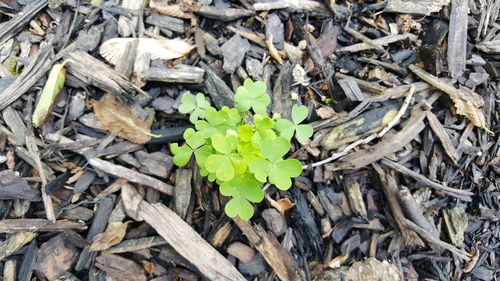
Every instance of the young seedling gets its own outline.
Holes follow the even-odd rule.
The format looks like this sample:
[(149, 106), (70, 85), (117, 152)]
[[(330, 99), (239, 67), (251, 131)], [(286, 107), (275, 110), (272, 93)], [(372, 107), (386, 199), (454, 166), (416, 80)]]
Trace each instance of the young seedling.
[[(199, 93), (195, 96), (188, 93), (183, 95), (179, 111), (185, 114), (191, 114), (189, 119), (196, 129), (187, 129), (183, 134), (185, 142), (182, 146), (176, 143), (171, 144), (170, 149), (174, 156), (174, 163), (178, 166), (184, 166), (189, 162), (193, 155), (202, 175), (219, 184), (221, 195), (232, 197), (225, 207), (226, 214), (230, 217), (238, 217), (247, 220), (253, 216), (254, 209), (251, 203), (257, 203), (263, 201), (264, 195), (262, 188), (263, 184), (269, 181), (282, 191), (290, 188), (292, 184), (292, 179), (300, 175), (302, 171), (301, 162), (295, 159), (282, 159), (291, 149), (290, 141), (294, 135), (301, 143), (313, 135), (313, 129), (309, 125), (299, 124), (307, 118), (308, 112), (307, 107), (294, 105), (292, 109), (292, 120), (283, 119), (278, 115), (269, 118), (266, 109), (270, 102), (270, 97), (266, 93), (266, 85), (261, 81), (254, 82), (248, 78), (242, 86), (238, 88), (235, 96), (236, 108), (223, 107), (220, 111), (212, 107), (203, 94)], [(252, 123), (247, 116), (251, 109), (254, 113)]]

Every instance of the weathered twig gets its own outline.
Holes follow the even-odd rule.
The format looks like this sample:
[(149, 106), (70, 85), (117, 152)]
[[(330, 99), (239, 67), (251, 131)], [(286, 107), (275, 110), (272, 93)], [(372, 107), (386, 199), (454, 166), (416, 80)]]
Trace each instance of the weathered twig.
[(413, 34), (409, 33), (405, 33), (407, 34), (390, 35), (385, 37), (374, 39), (370, 44), (366, 43), (360, 43), (344, 47), (338, 49), (338, 52), (347, 52), (351, 53), (358, 52), (375, 48), (374, 45), (379, 46), (386, 46), (389, 44), (408, 39), (412, 41), (416, 41), (417, 40), (417, 36)]
[(41, 219), (4, 219), (0, 221), (0, 233), (13, 233), (27, 231), (50, 232), (61, 231), (65, 231), (69, 229), (83, 230), (87, 229), (86, 223), (82, 222), (74, 222), (66, 220), (58, 220), (54, 222), (50, 222), (49, 220)]
[(37, 15), (39, 11), (40, 11), (48, 4), (49, 0), (35, 0), (37, 1), (32, 1), (20, 12), (15, 16), (8, 21), (0, 25), (0, 45), (11, 38), (23, 29), (28, 24), (31, 19)]

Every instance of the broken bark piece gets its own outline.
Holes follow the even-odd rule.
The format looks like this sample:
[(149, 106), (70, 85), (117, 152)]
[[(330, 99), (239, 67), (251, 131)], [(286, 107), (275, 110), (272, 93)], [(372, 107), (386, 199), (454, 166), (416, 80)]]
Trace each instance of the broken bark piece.
[(279, 236), (283, 234), (287, 231), (288, 227), (285, 219), (284, 216), (279, 213), (276, 209), (271, 208), (269, 209), (265, 209), (261, 214), (263, 218), (266, 222), (267, 227), (275, 234), (273, 235)]
[(136, 93), (145, 96), (149, 94), (147, 94), (127, 79), (121, 74), (112, 69), (102, 62), (88, 54), (80, 51), (75, 51), (65, 55), (64, 58), (72, 61), (66, 65), (67, 72), (85, 83), (95, 86), (105, 91), (110, 92), (122, 101), (129, 104), (133, 102)]
[(341, 31), (340, 27), (339, 26), (335, 26), (322, 33), (316, 42), (316, 46), (318, 47), (321, 52), (321, 53), (324, 58), (328, 58), (337, 48), (337, 38)]
[(170, 68), (161, 69), (156, 67), (149, 68), (147, 71), (141, 74), (141, 78), (146, 81), (153, 81), (169, 83), (203, 83), (203, 79), (205, 72), (203, 69), (197, 67), (186, 65), (181, 64)]
[(460, 158), (458, 153), (453, 144), (448, 134), (442, 125), (434, 114), (430, 111), (429, 110), (426, 114), (430, 126), (440, 141), (445, 151), (455, 165), (457, 165), (458, 162)]
[(0, 172), (0, 199), (21, 199), (33, 201), (41, 201), (41, 195), (39, 190), (34, 189), (29, 186), (27, 181), (17, 176), (14, 171), (6, 170)]
[(354, 214), (362, 217), (367, 218), (367, 213), (365, 204), (363, 200), (363, 195), (361, 192), (359, 184), (356, 180), (354, 176), (350, 175), (344, 178), (345, 189), (347, 193), (347, 197), (349, 200), (349, 205)]
[(135, 152), (134, 156), (135, 155), (141, 165), (139, 169), (140, 172), (151, 175), (166, 179), (168, 177), (173, 166), (173, 161), (172, 157), (162, 152), (154, 152), (149, 154), (142, 150)]
[(278, 113), (284, 118), (291, 118), (291, 110), (293, 105), (293, 101), (291, 97), (292, 91), (293, 77), (292, 73), (293, 71), (292, 66), (287, 60), (282, 66), (277, 79), (276, 79), (273, 90), (272, 103), (272, 113)]
[(452, 0), (451, 2), (450, 25), (449, 23), (448, 42), (447, 59), (449, 72), (452, 78), (457, 78), (461, 76), (465, 70), (466, 62), (467, 40), (467, 25), (468, 21), (464, 20), (467, 16), (468, 12), (468, 1), (464, 0)]
[(152, 14), (146, 18), (145, 22), (148, 24), (154, 25), (163, 28), (179, 33), (183, 33), (185, 32), (184, 25), (184, 21), (180, 19), (175, 18), (168, 16), (167, 16), (154, 13)]
[(450, 239), (453, 244), (460, 247), (464, 241), (464, 233), (468, 225), (468, 218), (466, 213), (464, 209), (459, 207), (455, 207), (453, 208), (448, 208), (443, 210), (443, 216), (447, 232)]
[(349, 46), (343, 47), (337, 50), (339, 53), (346, 52), (353, 53), (376, 48), (373, 46), (386, 46), (389, 44), (408, 39), (411, 41), (416, 41), (418, 37), (413, 34), (409, 33), (404, 34), (390, 35), (385, 37), (379, 38), (372, 40), (372, 44), (365, 43), (361, 43), (355, 44)]
[(114, 222), (109, 222), (107, 227), (105, 231), (96, 235), (93, 239), (93, 241), (89, 248), (90, 251), (102, 251), (106, 250), (122, 241), (126, 234), (128, 223), (124, 223), (120, 221), (112, 221)]
[(420, 206), (413, 197), (409, 189), (405, 186), (401, 186), (399, 190), (401, 201), (400, 199), (402, 209), (407, 217), (409, 219), (424, 229), (428, 230), (435, 238), (439, 239), (439, 233), (434, 223), (430, 221), (424, 216), (422, 208)]
[(204, 69), (206, 73), (206, 77), (205, 84), (208, 90), (208, 94), (209, 94), (215, 106), (220, 109), (224, 106), (234, 107), (234, 94), (231, 90), (226, 84), (214, 71), (210, 69), (210, 67), (202, 62), (200, 62), (200, 66)]
[(289, 254), (279, 243), (274, 236), (270, 235), (258, 225), (253, 226), (247, 221), (242, 220), (237, 217), (233, 219), (233, 220), (247, 238), (252, 246), (257, 249), (272, 268), (280, 280), (284, 281), (287, 280), (291, 281), (298, 280), (298, 277), (295, 271), (295, 265), (293, 259)]
[(242, 9), (230, 8), (225, 8), (203, 5), (202, 5), (193, 11), (198, 14), (208, 18), (214, 19), (220, 21), (227, 22), (235, 20), (239, 18), (248, 17), (254, 15), (254, 11)]
[(125, 208), (128, 213), (133, 213), (132, 217), (139, 217), (143, 219), (150, 225), (182, 256), (195, 266), (203, 275), (211, 280), (245, 281), (246, 280), (236, 269), (233, 265), (211, 246), (190, 226), (181, 219), (177, 214), (160, 203), (150, 204), (143, 200), (134, 188), (130, 186), (124, 186), (122, 189), (122, 196)]
[(272, 42), (276, 48), (276, 49), (281, 50), (284, 48), (284, 26), (279, 17), (276, 13), (272, 13), (274, 14), (269, 15), (267, 20), (266, 27), (266, 38), (272, 38)]
[(178, 169), (176, 172), (176, 182), (174, 192), (175, 211), (182, 219), (186, 219), (187, 214), (189, 206), (191, 200), (192, 188), (191, 180), (192, 181), (192, 169)]
[(107, 253), (117, 254), (119, 253), (132, 252), (159, 246), (165, 245), (168, 243), (164, 239), (158, 236), (152, 237), (146, 237), (135, 239), (131, 239), (123, 241), (117, 245), (113, 246), (105, 251)]
[(35, 265), (35, 271), (39, 272), (49, 280), (54, 280), (60, 277), (61, 275), (70, 270), (73, 265), (76, 261), (78, 255), (78, 251), (71, 243), (67, 242), (63, 235), (61, 234), (44, 243), (41, 245), (37, 255), (37, 261)]
[(367, 95), (363, 93), (354, 79), (341, 79), (337, 81), (339, 85), (342, 89), (348, 98), (352, 101), (362, 101), (368, 99)]
[(147, 281), (146, 275), (144, 270), (141, 266), (134, 262), (130, 260), (120, 256), (113, 254), (107, 253), (103, 253), (97, 257), (95, 266), (100, 269), (106, 272), (107, 275), (112, 278), (117, 280), (132, 281)]
[(234, 72), (242, 63), (246, 53), (250, 49), (250, 45), (247, 39), (242, 38), (239, 34), (234, 34), (228, 41), (222, 45), (221, 50), (224, 60), (223, 68), (225, 72), (229, 74), (233, 74)]
[(27, 129), (23, 121), (17, 112), (11, 107), (6, 107), (2, 112), (2, 114), (3, 120), (8, 127), (9, 127), (13, 134), (16, 139), (16, 141), (17, 145), (24, 146), (27, 132)]
[(58, 220), (54, 223), (51, 222), (45, 219), (4, 219), (0, 221), (0, 233), (12, 233), (26, 231), (49, 232), (65, 231), (70, 229), (83, 230), (88, 229), (84, 222), (74, 222), (66, 220)]
[(487, 41), (482, 42), (478, 44), (476, 44), (476, 48), (477, 48), (483, 52), (491, 54), (496, 54), (500, 53), (500, 38), (499, 40)]
[(18, 277), (18, 281), (30, 281), (31, 279), (36, 260), (38, 249), (36, 241), (32, 241), (28, 247), (27, 245), (27, 249), (23, 257), (22, 262), (20, 266)]
[(382, 86), (377, 83), (373, 82), (370, 82), (347, 75), (337, 72), (336, 74), (335, 72), (335, 77), (337, 80), (346, 79), (351, 79), (356, 82), (359, 87), (364, 90), (371, 93), (380, 94), (384, 93), (387, 89), (386, 87)]
[(20, 249), (25, 245), (29, 243), (35, 238), (39, 235), (38, 234), (34, 232), (21, 232), (15, 234), (4, 241), (3, 240), (0, 244), (0, 261), (1, 261), (8, 257)]
[(450, 0), (417, 0), (413, 1), (397, 0), (388, 0), (386, 5), (384, 9), (385, 12), (391, 12), (395, 13), (412, 14), (425, 15), (429, 16), (432, 13), (439, 12), (444, 6), (449, 4)]
[(396, 115), (400, 106), (398, 103), (386, 103), (383, 107), (370, 110), (347, 122), (333, 128), (324, 137), (320, 145), (326, 150), (330, 150), (338, 148), (363, 138), (371, 134), (378, 132), (384, 128), (389, 121), (393, 119)]

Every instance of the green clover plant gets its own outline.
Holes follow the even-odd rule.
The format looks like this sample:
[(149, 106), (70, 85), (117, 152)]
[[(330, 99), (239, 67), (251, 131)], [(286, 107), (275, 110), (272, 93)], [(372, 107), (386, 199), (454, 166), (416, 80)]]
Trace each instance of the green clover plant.
[[(265, 84), (261, 81), (254, 82), (248, 78), (235, 94), (236, 108), (229, 108), (225, 106), (219, 110), (212, 107), (203, 94), (199, 93), (195, 96), (188, 93), (182, 96), (182, 103), (179, 108), (180, 113), (191, 114), (189, 119), (196, 129), (187, 129), (183, 135), (185, 143), (181, 145), (174, 143), (169, 146), (174, 156), (173, 160), (176, 165), (181, 167), (187, 164), (193, 155), (202, 175), (207, 177), (211, 181), (216, 181), (220, 187), (220, 193), (231, 198), (225, 207), (226, 214), (230, 217), (238, 217), (247, 220), (253, 216), (254, 210), (251, 203), (257, 203), (262, 201), (265, 196), (261, 186), (268, 181), (283, 191), (290, 188), (292, 184), (292, 179), (300, 175), (302, 171), (301, 162), (295, 159), (282, 159), (289, 151), (291, 146), (290, 141), (294, 135), (301, 143), (313, 135), (313, 129), (309, 125), (299, 124), (307, 118), (308, 112), (307, 107), (294, 105), (292, 109), (292, 120), (282, 119), (279, 115), (275, 115), (271, 118), (267, 114), (266, 109), (270, 102), (270, 98), (267, 94)], [(252, 122), (247, 116), (251, 109), (254, 113)]]

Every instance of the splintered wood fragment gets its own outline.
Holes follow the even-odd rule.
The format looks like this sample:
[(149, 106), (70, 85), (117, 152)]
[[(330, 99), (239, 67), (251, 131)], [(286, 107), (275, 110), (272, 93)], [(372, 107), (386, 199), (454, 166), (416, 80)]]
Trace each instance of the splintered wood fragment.
[(448, 187), (444, 185), (431, 180), (426, 177), (415, 172), (407, 168), (400, 164), (387, 159), (382, 159), (381, 163), (389, 167), (394, 170), (411, 177), (422, 184), (428, 187), (435, 189), (439, 191), (458, 198), (468, 202), (472, 201), (471, 197), (474, 193), (467, 191)]
[(179, 33), (184, 33), (185, 29), (184, 28), (184, 21), (180, 19), (175, 18), (168, 16), (167, 16), (154, 13), (147, 17), (145, 21), (148, 24), (154, 25), (163, 28)]
[[(395, 64), (385, 62), (377, 60), (364, 57), (360, 57), (356, 60), (363, 62), (369, 63), (371, 64), (380, 66), (394, 73), (402, 76), (406, 76), (408, 74), (407, 73), (406, 69), (402, 68)], [(394, 88), (389, 88), (392, 89)]]
[(352, 101), (362, 101), (368, 98), (367, 95), (362, 92), (355, 80), (351, 79), (340, 79), (339, 81), (338, 79), (338, 83), (348, 98)]
[(121, 193), (126, 211), (133, 217), (138, 217), (143, 219), (160, 234), (171, 247), (175, 249), (178, 253), (196, 267), (200, 273), (210, 280), (242, 281), (246, 280), (231, 263), (209, 244), (189, 225), (174, 212), (161, 203), (151, 204), (141, 199), (140, 194), (130, 185), (122, 187)]
[(224, 71), (229, 74), (233, 74), (236, 69), (242, 64), (245, 55), (250, 48), (250, 44), (247, 39), (242, 38), (239, 34), (235, 34), (227, 41), (221, 46), (221, 49), (224, 60), (223, 67)]
[(275, 47), (273, 43), (273, 36), (271, 33), (266, 40), (266, 44), (270, 54), (279, 64), (283, 64), (283, 60), (281, 57), (281, 56)]
[(11, 38), (19, 33), (30, 21), (34, 17), (48, 4), (49, 0), (36, 0), (27, 2), (25, 3), (30, 3), (25, 6), (23, 10), (19, 12), (13, 17), (9, 21), (5, 22), (0, 25), (0, 45)]
[(189, 205), (191, 200), (192, 188), (191, 180), (192, 180), (192, 169), (178, 169), (176, 172), (176, 180), (174, 192), (175, 212), (183, 219), (185, 219), (188, 211)]
[(456, 166), (458, 162), (460, 158), (460, 157), (451, 140), (448, 134), (441, 123), (439, 121), (435, 115), (435, 114), (430, 111), (428, 111), (426, 115), (430, 125), (433, 131), (441, 142), (442, 145), (445, 151)]
[(364, 80), (353, 77), (348, 75), (342, 74), (337, 72), (336, 74), (335, 72), (335, 77), (337, 80), (346, 79), (351, 79), (356, 82), (358, 86), (362, 89), (371, 93), (380, 94), (384, 93), (385, 92), (387, 88), (376, 83), (372, 82), (368, 82)]
[(30, 242), (39, 235), (35, 232), (20, 232), (10, 237), (6, 240), (0, 243), (0, 261), (4, 260), (6, 258), (14, 253)]
[(410, 246), (424, 246), (423, 242), (417, 234), (413, 231), (405, 227), (405, 216), (403, 212), (402, 208), (400, 204), (400, 198), (399, 194), (398, 187), (393, 171), (386, 171), (377, 164), (373, 163), (372, 166), (379, 176), (380, 180), (382, 184), (382, 189), (384, 193), (386, 199), (391, 210), (392, 216), (403, 238), (405, 245)]
[(254, 16), (255, 12), (250, 10), (231, 8), (224, 8), (212, 6), (200, 5), (194, 12), (205, 17), (225, 22), (233, 21), (233, 20), (245, 17)]
[(89, 84), (99, 88), (107, 92), (110, 92), (122, 101), (129, 104), (133, 102), (136, 93), (144, 96), (149, 95), (143, 91), (127, 79), (121, 74), (111, 68), (103, 62), (84, 52), (79, 51), (75, 51), (64, 55), (65, 59), (69, 59), (73, 61), (66, 65), (67, 72), (87, 84)]
[(86, 223), (82, 222), (75, 222), (67, 220), (58, 220), (53, 223), (48, 220), (44, 219), (4, 219), (0, 221), (0, 233), (13, 233), (25, 231), (52, 232), (66, 231), (67, 229), (83, 230), (87, 229)]
[(36, 262), (36, 260), (38, 249), (36, 241), (32, 241), (26, 248), (27, 248), (22, 260), (20, 267), (17, 281), (30, 281), (33, 271), (34, 266)]
[(146, 274), (143, 267), (133, 261), (120, 256), (108, 253), (103, 253), (96, 258), (95, 266), (106, 273), (108, 276), (114, 280), (133, 281), (147, 281)]
[(267, 47), (265, 40), (265, 35), (260, 33), (255, 33), (250, 30), (244, 30), (243, 28), (239, 27), (239, 28), (232, 26), (228, 26), (227, 29), (232, 32), (238, 34), (242, 37), (247, 39), (265, 48)]
[(491, 54), (499, 54), (500, 52), (500, 39), (497, 40), (487, 41), (485, 41), (475, 45), (477, 46), (476, 47), (483, 52)]
[(272, 99), (272, 112), (281, 114), (282, 118), (290, 118), (293, 105), (292, 95), (291, 97), (293, 78), (293, 70), (291, 65), (289, 61), (286, 61), (282, 66), (274, 85)]
[(385, 51), (385, 49), (378, 43), (374, 42), (374, 40), (373, 40), (359, 32), (351, 28), (346, 24), (346, 26), (344, 26), (344, 31), (353, 37), (369, 45), (379, 52), (384, 53)]
[(17, 261), (14, 259), (9, 259), (4, 262), (3, 276), (3, 281), (14, 281), (16, 280), (17, 266)]
[(408, 14), (429, 15), (435, 12), (439, 12), (444, 6), (449, 4), (450, 0), (417, 0), (413, 1), (395, 0), (388, 0), (386, 5), (384, 9), (385, 12), (390, 12)]
[(480, 109), (484, 104), (483, 97), (465, 87), (457, 89), (452, 86), (445, 83), (436, 77), (419, 68), (415, 65), (411, 65), (407, 67), (421, 79), (436, 88), (448, 94), (450, 98), (453, 102), (458, 114), (464, 116), (472, 122), (476, 127), (482, 128), (488, 132), (492, 132), (486, 127), (486, 119), (482, 110)]
[(154, 247), (160, 246), (169, 244), (161, 237), (157, 236), (147, 237), (135, 239), (126, 240), (110, 248), (105, 251), (107, 253), (119, 254), (120, 253), (133, 252)]
[(97, 158), (92, 158), (87, 160), (90, 165), (107, 173), (115, 176), (119, 178), (123, 178), (131, 182), (144, 185), (155, 189), (159, 191), (168, 195), (173, 195), (174, 187), (150, 176), (143, 174), (131, 169)]
[(15, 111), (12, 107), (8, 106), (10, 107), (5, 108), (2, 113), (3, 120), (8, 127), (9, 127), (16, 139), (16, 143), (17, 145), (24, 146), (27, 132), (27, 129), (22, 119), (19, 115), (17, 111)]
[(253, 226), (247, 221), (242, 220), (236, 216), (233, 220), (247, 238), (252, 246), (261, 254), (274, 271), (280, 280), (285, 281), (291, 281), (298, 280), (298, 277), (295, 271), (294, 261), (287, 251), (281, 246), (274, 236), (266, 232), (263, 228), (258, 225)]
[(16, 175), (15, 171), (5, 170), (0, 172), (0, 199), (4, 200), (21, 199), (33, 201), (40, 201), (41, 197), (40, 191), (30, 187), (27, 181)]
[(355, 177), (351, 175), (344, 177), (345, 188), (350, 204), (349, 204), (354, 214), (362, 217), (367, 218), (367, 213), (365, 204), (363, 200), (363, 195), (360, 189), (360, 186)]
[(424, 216), (422, 208), (420, 206), (413, 197), (409, 189), (404, 186), (400, 186), (399, 190), (401, 206), (407, 218), (415, 223), (421, 227), (429, 231), (435, 238), (439, 238), (439, 233), (435, 225), (431, 222)]
[(324, 4), (318, 1), (306, 0), (280, 0), (282, 1), (266, 2), (258, 2), (253, 5), (254, 10), (259, 11), (267, 11), (272, 10), (285, 9), (290, 12), (315, 12), (323, 14), (328, 14), (328, 10)]
[(448, 43), (447, 56), (448, 68), (452, 78), (456, 78), (461, 76), (465, 70), (466, 62), (467, 40), (467, 27), (468, 21), (464, 20), (467, 16), (468, 10), (468, 0), (452, 0), (450, 18), (448, 37)]
[[(41, 47), (37, 54), (31, 59), (31, 63), (23, 69), (22, 73), (18, 76), (16, 80), (9, 85), (0, 95), (0, 110), (4, 109), (8, 105), (15, 101), (29, 90), (30, 90), (32, 86), (43, 78), (52, 65), (53, 47), (51, 43), (45, 45), (41, 44)], [(0, 28), (1, 31), (6, 29)], [(37, 1), (41, 3), (45, 1)]]
[(417, 41), (417, 36), (410, 33), (404, 34), (391, 35), (384, 37), (375, 39), (371, 41), (371, 44), (365, 43), (361, 43), (355, 44), (338, 49), (339, 53), (346, 52), (353, 53), (362, 51), (366, 50), (375, 49), (374, 45), (379, 46), (386, 46), (389, 44), (408, 39), (411, 41)]
[(148, 70), (144, 73), (142, 73), (142, 79), (146, 81), (155, 81), (169, 83), (203, 83), (203, 79), (205, 72), (202, 68), (186, 65), (180, 64), (182, 65), (177, 65), (171, 68), (165, 68), (165, 69), (153, 67)]
[(234, 105), (234, 94), (231, 90), (221, 78), (212, 70), (211, 70), (209, 66), (202, 62), (200, 62), (200, 66), (205, 70), (206, 74), (205, 84), (208, 90), (208, 92), (215, 106), (220, 109), (224, 106), (233, 107)]

